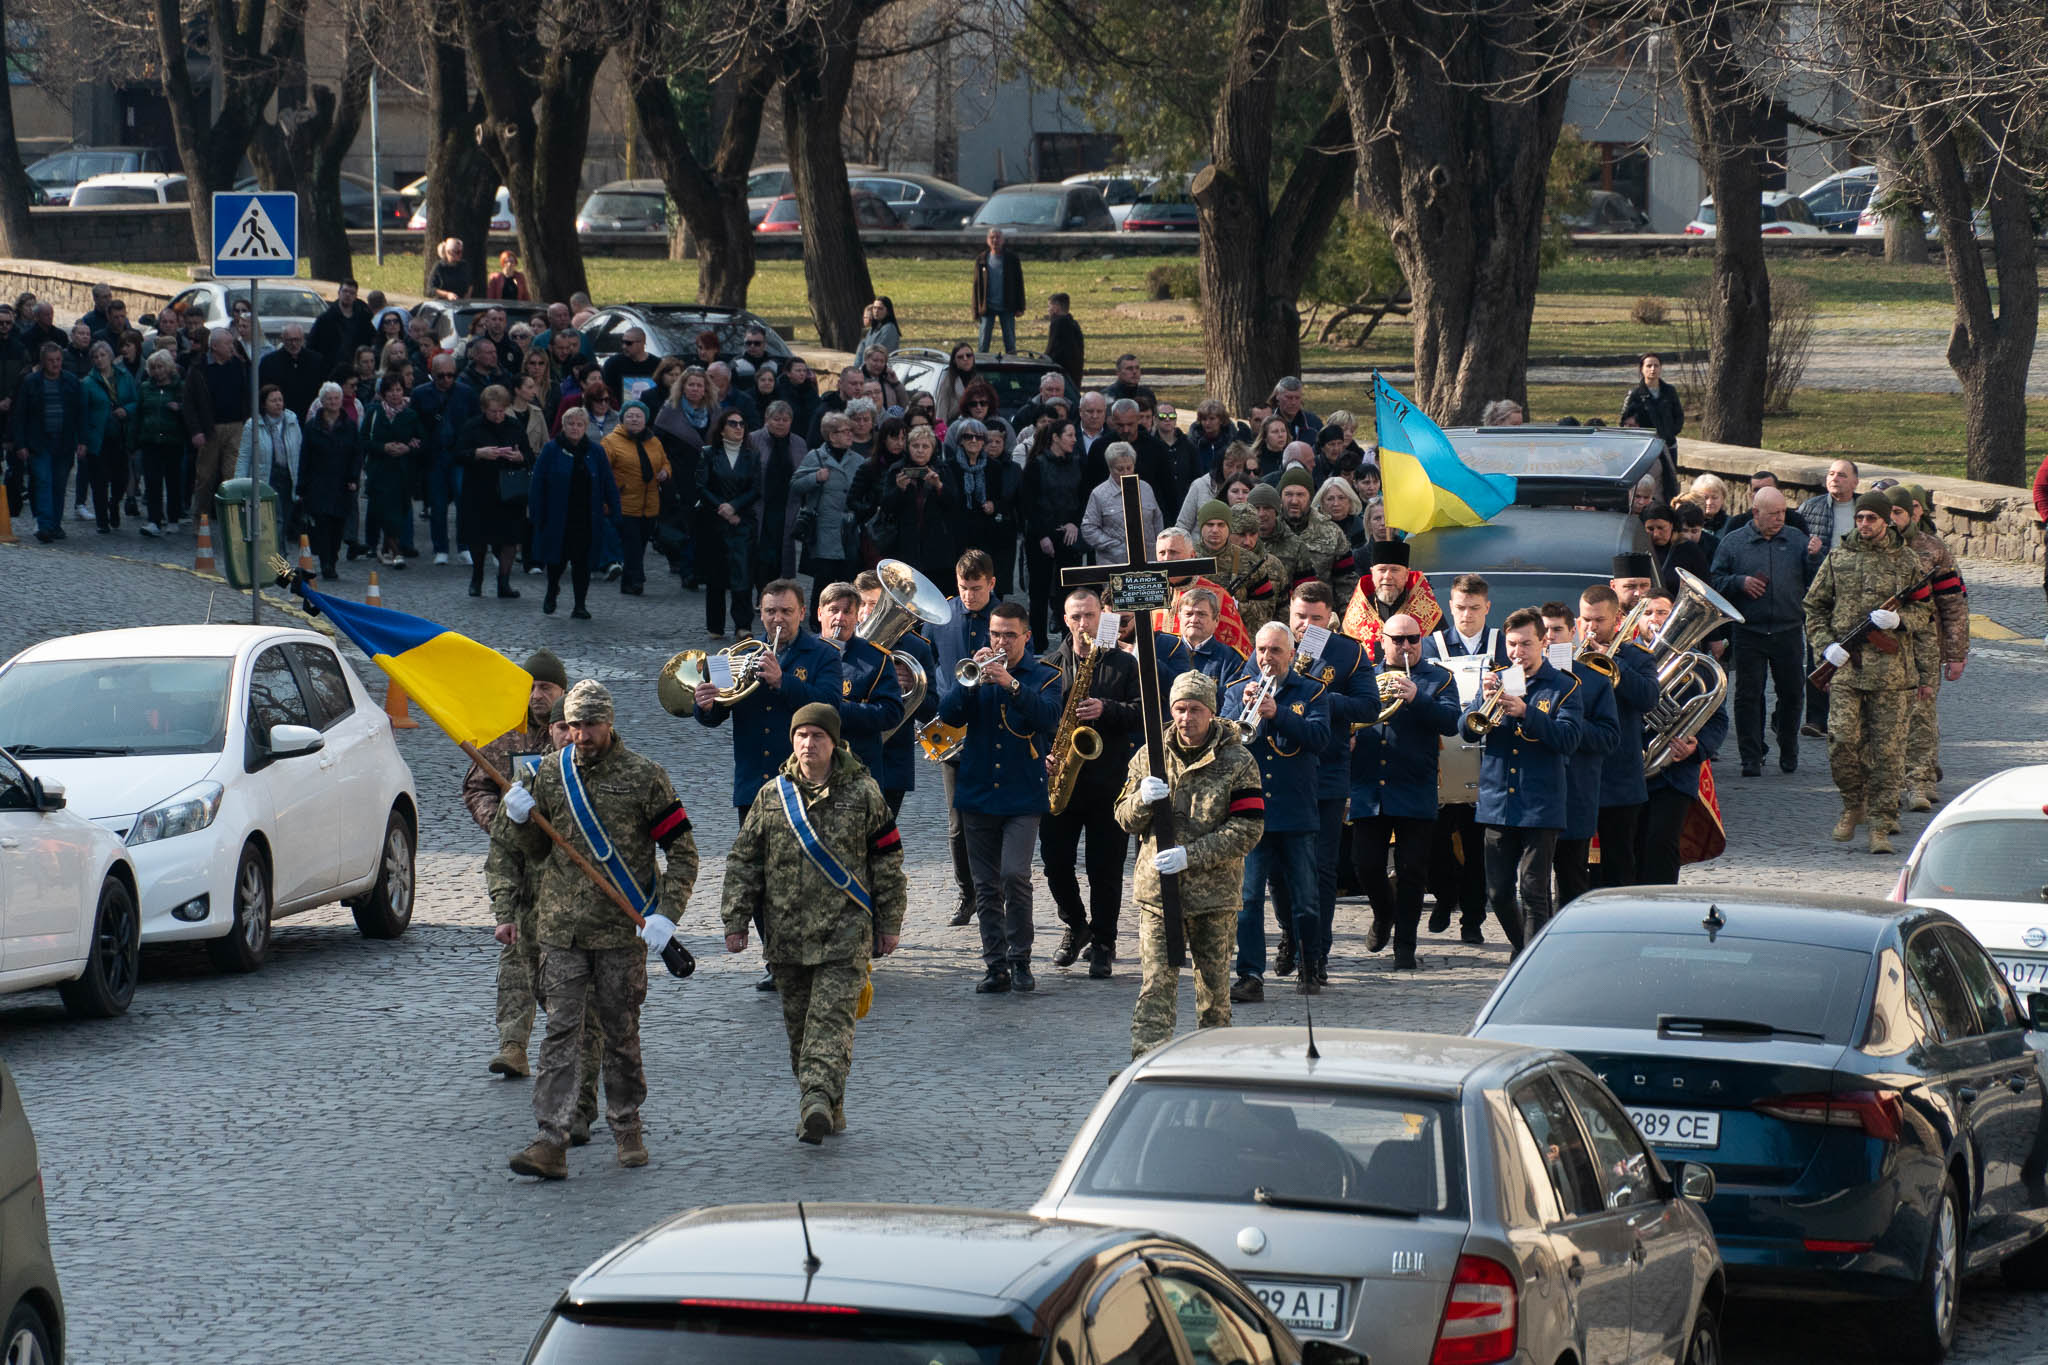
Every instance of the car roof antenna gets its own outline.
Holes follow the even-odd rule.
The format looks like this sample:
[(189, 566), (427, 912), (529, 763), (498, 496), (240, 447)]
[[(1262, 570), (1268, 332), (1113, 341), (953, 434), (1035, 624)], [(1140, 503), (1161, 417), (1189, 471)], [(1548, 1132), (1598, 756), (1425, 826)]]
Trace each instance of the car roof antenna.
[(815, 1275), (823, 1264), (814, 1251), (809, 1234), (807, 1220), (802, 1201), (798, 1200), (796, 1205), (806, 1253), (803, 1264), (807, 1277)]
[(1717, 904), (1710, 902), (1708, 910), (1702, 921), (1702, 925), (1708, 932), (1710, 943), (1714, 941), (1717, 934), (1726, 925), (1726, 921), (1719, 910)]
[(1309, 1061), (1319, 1060), (1321, 1055), (1315, 1043), (1313, 1028), (1312, 1006), (1304, 999), (1304, 1005), (1307, 1024), (1308, 1043), (1306, 1056)]

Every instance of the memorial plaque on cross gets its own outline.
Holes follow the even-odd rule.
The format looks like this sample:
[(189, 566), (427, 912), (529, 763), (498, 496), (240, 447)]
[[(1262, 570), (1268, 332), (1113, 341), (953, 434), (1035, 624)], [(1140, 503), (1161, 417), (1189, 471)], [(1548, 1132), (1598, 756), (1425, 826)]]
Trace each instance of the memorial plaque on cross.
[[(1216, 568), (1213, 558), (1151, 561), (1144, 535), (1140, 481), (1136, 474), (1126, 474), (1120, 479), (1126, 541), (1125, 563), (1063, 568), (1060, 572), (1063, 587), (1092, 586), (1105, 588), (1105, 609), (1134, 614), (1141, 708), (1149, 774), (1162, 780), (1166, 778), (1163, 738), (1165, 709), (1162, 705), (1151, 611), (1170, 600), (1170, 577), (1207, 574)], [(1185, 943), (1177, 873), (1159, 877), (1169, 963), (1177, 968), (1185, 964)], [(1152, 804), (1152, 826), (1156, 849), (1165, 850), (1177, 845), (1170, 797)]]

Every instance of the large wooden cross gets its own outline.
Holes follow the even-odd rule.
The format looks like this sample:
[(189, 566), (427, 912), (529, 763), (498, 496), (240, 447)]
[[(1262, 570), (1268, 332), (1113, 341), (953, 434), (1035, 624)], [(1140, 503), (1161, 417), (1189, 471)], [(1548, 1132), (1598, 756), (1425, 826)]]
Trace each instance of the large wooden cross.
[[(1141, 482), (1136, 474), (1126, 474), (1120, 479), (1126, 541), (1126, 562), (1062, 568), (1061, 583), (1066, 587), (1107, 585), (1104, 609), (1135, 613), (1137, 659), (1140, 682), (1140, 701), (1150, 774), (1163, 780), (1166, 776), (1163, 740), (1164, 708), (1161, 703), (1152, 618), (1153, 608), (1168, 606), (1171, 595), (1169, 577), (1207, 574), (1216, 568), (1213, 558), (1150, 561), (1143, 524)], [(1161, 874), (1160, 888), (1169, 963), (1177, 969), (1185, 963), (1185, 940), (1177, 874)], [(1177, 846), (1171, 797), (1152, 803), (1152, 830), (1156, 849), (1163, 850)]]

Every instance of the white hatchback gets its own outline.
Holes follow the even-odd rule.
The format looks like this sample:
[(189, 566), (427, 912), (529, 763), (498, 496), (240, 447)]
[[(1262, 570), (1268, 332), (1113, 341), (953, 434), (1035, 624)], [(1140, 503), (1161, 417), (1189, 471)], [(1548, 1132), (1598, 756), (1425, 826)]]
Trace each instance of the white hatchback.
[(124, 840), (139, 881), (142, 944), (202, 939), (223, 970), (253, 971), (265, 959), (273, 919), (344, 900), (365, 936), (395, 939), (408, 926), (413, 910), (418, 823), (414, 780), (397, 750), (387, 719), (326, 637), (282, 626), (183, 625), (79, 634), (35, 645), (0, 667), (0, 740), (34, 776), (64, 783), (71, 807)]
[(1949, 802), (1932, 820), (1914, 846), (1890, 898), (1944, 910), (1963, 923), (1992, 956), (2022, 1002), (2033, 992), (2048, 991), (2048, 764), (2010, 768), (1980, 782)]
[(140, 975), (136, 872), (118, 837), (66, 809), (66, 794), (60, 783), (33, 778), (4, 752), (0, 752), (0, 994), (56, 985), (68, 1010), (81, 1016), (110, 1017), (125, 1012)]
[[(1766, 191), (1761, 195), (1760, 216), (1760, 236), (1820, 235), (1822, 230), (1801, 198), (1783, 191)], [(1710, 195), (1701, 201), (1695, 218), (1682, 229), (1684, 235), (1712, 238), (1717, 235), (1717, 213)]]

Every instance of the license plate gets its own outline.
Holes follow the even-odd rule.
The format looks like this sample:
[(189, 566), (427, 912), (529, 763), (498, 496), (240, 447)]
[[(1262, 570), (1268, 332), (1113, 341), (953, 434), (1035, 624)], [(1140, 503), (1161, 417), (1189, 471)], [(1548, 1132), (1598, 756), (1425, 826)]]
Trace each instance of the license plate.
[(1993, 956), (1997, 967), (2015, 989), (2036, 988), (2048, 985), (2048, 959)]
[(1341, 1329), (1342, 1286), (1298, 1282), (1246, 1280), (1246, 1284), (1268, 1309), (1289, 1328), (1335, 1332)]
[(1721, 1114), (1711, 1111), (1687, 1111), (1630, 1106), (1626, 1111), (1646, 1141), (1654, 1146), (1707, 1149), (1718, 1147)]

